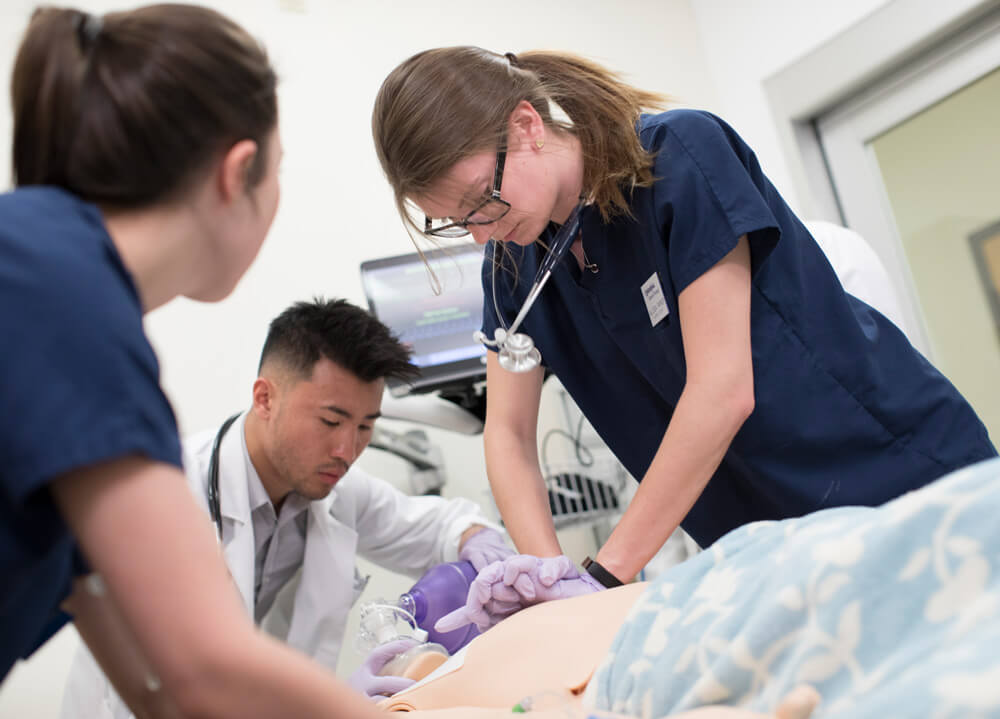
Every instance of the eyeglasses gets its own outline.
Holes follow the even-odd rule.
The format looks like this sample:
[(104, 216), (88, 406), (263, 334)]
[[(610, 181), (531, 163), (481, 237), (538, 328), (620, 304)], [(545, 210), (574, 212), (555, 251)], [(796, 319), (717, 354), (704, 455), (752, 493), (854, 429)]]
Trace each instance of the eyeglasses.
[[(469, 225), (487, 225), (497, 222), (509, 212), (511, 205), (500, 197), (506, 153), (502, 146), (497, 152), (492, 189), (489, 195), (478, 205), (462, 219), (456, 220), (449, 218), (445, 220), (435, 220), (425, 215), (425, 221), (424, 234), (437, 237), (452, 238), (462, 237), (469, 234)], [(445, 223), (435, 225), (435, 221)]]

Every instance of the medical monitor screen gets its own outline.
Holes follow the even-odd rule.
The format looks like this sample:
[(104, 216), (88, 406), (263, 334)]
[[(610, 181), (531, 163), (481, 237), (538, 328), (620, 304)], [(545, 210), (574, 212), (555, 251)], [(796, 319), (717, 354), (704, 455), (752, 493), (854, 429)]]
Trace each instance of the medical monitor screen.
[(394, 396), (434, 391), (461, 384), (470, 384), (485, 378), (486, 349), (472, 337), (482, 324), (482, 308), (481, 267), (484, 251), (481, 246), (470, 244), (423, 253), (440, 282), (440, 294), (435, 294), (425, 261), (416, 253), (366, 261), (361, 264), (361, 275), (370, 310), (398, 336), (413, 351), (412, 362), (420, 368), (421, 376), (411, 383), (389, 382), (390, 391)]

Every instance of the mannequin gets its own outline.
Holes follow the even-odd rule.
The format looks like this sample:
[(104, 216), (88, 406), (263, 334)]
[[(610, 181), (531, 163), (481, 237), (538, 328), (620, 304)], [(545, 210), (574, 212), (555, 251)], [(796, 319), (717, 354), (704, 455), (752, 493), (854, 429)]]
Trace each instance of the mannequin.
[[(411, 713), (421, 719), (500, 719), (511, 715), (512, 707), (534, 701), (528, 713), (537, 718), (565, 719), (569, 717), (622, 717), (626, 715), (599, 712), (583, 707), (583, 693), (595, 669), (606, 655), (619, 628), (650, 583), (635, 583), (602, 592), (533, 606), (514, 615), (476, 639), (427, 680), (380, 703), (382, 710)], [(783, 699), (773, 716), (779, 719), (806, 719), (820, 699), (811, 687), (798, 687)], [(730, 707), (706, 707), (673, 716), (685, 719), (764, 719), (767, 715)]]

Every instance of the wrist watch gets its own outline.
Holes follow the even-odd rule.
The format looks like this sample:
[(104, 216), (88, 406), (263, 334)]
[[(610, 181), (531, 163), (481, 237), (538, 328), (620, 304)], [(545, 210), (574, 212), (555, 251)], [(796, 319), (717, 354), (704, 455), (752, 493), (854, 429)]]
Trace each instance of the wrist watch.
[(582, 563), (582, 567), (596, 580), (606, 588), (612, 588), (622, 586), (625, 584), (621, 581), (610, 572), (597, 562), (588, 556)]

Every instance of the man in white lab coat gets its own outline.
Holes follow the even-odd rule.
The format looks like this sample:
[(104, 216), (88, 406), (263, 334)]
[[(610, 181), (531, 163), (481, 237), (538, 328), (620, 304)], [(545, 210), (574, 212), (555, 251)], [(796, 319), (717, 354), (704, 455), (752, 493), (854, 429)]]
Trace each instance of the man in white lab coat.
[[(417, 577), (438, 563), (468, 558), (478, 569), (513, 553), (473, 501), (407, 496), (388, 483), (350, 467), (370, 441), (373, 424), (379, 415), (385, 378), (407, 379), (415, 373), (407, 351), (378, 319), (345, 301), (317, 301), (295, 304), (272, 321), (253, 388), (252, 408), (218, 428), (184, 442), (184, 460), (189, 484), (215, 523), (228, 566), (248, 612), (268, 631), (335, 671), (349, 610), (365, 586), (354, 562), (358, 554), (388, 569)], [(83, 647), (72, 668), (63, 703), (63, 719), (131, 716)], [(410, 680), (376, 676), (390, 656), (372, 654), (349, 681), (371, 697), (400, 690)]]

